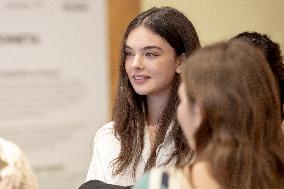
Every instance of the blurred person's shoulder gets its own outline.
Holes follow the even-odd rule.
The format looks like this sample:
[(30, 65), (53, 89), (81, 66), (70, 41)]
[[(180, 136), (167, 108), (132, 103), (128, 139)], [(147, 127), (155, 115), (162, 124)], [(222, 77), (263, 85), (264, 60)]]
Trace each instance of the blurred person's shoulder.
[(0, 172), (1, 176), (4, 176), (14, 171), (15, 169), (15, 163), (19, 161), (21, 159), (22, 153), (19, 146), (14, 143), (10, 141), (0, 137)]
[(219, 185), (214, 178), (213, 179), (209, 172), (208, 164), (202, 162), (197, 164), (190, 168), (190, 165), (186, 165), (182, 167), (154, 168), (145, 174), (136, 184), (132, 189), (148, 189), (152, 188), (175, 189), (181, 189), (185, 188), (190, 189), (194, 188), (201, 189), (205, 189), (209, 188), (214, 189), (220, 189)]
[(13, 189), (17, 188), (24, 189), (38, 189), (39, 187), (37, 180), (29, 164), (29, 163), (24, 154), (18, 145), (8, 140), (4, 139), (0, 137), (0, 189), (4, 188), (7, 189)]

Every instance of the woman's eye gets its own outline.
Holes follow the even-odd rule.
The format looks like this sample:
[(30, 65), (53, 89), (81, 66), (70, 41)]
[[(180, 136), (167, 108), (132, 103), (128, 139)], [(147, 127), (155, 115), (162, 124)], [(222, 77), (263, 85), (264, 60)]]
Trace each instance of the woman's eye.
[(128, 56), (134, 56), (134, 54), (130, 52), (125, 52), (125, 55)]
[(146, 56), (153, 57), (157, 57), (159, 55), (155, 53), (151, 53), (147, 52), (146, 55)]

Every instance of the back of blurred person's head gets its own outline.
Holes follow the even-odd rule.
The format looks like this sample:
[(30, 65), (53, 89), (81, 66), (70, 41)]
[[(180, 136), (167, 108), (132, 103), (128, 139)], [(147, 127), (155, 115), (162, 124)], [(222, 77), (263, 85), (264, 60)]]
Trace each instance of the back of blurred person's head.
[(284, 74), (283, 55), (282, 57), (281, 52), (280, 45), (277, 43), (272, 41), (267, 35), (255, 32), (244, 32), (239, 34), (232, 38), (233, 40), (236, 39), (247, 42), (252, 45), (259, 49), (264, 55), (271, 69), (280, 88), (280, 92), (281, 104), (282, 116), (283, 114), (284, 94)]
[(187, 98), (192, 107), (197, 103), (200, 107), (201, 121), (195, 133), (191, 134), (196, 145), (191, 147), (196, 151), (196, 161), (205, 161), (209, 162), (211, 172), (213, 176), (223, 188), (239, 189), (264, 188), (284, 188), (284, 145), (283, 134), (280, 127), (281, 123), (280, 103), (278, 91), (275, 79), (262, 53), (252, 46), (240, 41), (234, 40), (226, 43), (220, 43), (206, 47), (195, 52), (189, 59), (184, 62), (182, 76)]

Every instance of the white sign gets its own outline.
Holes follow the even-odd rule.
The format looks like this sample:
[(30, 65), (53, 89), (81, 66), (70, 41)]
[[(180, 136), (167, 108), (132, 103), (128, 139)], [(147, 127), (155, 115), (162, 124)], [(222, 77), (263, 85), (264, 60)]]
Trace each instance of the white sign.
[(96, 130), (106, 122), (109, 116), (108, 107), (108, 92), (106, 46), (106, 33), (105, 0), (1, 0), (0, 6), (0, 135), (18, 144), (26, 154), (36, 174), (42, 189), (76, 188), (84, 182), (92, 152), (92, 140)]

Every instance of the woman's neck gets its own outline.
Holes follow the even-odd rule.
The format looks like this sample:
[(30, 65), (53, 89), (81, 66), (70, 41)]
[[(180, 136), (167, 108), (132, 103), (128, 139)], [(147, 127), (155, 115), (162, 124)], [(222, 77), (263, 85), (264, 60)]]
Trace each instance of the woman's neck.
[(163, 110), (166, 104), (168, 99), (168, 95), (164, 95), (162, 96), (148, 96), (146, 97), (147, 101), (147, 125), (150, 126), (157, 126), (157, 124), (161, 116)]
[(158, 128), (158, 122), (160, 118), (165, 105), (166, 104), (168, 99), (168, 95), (163, 95), (165, 96), (147, 96), (147, 127), (149, 134), (150, 143), (152, 147), (154, 146), (154, 142), (156, 137), (156, 135)]
[(192, 177), (192, 184), (198, 189), (205, 189), (209, 188), (214, 189), (219, 189), (221, 188), (217, 181), (211, 173), (210, 166), (209, 162), (205, 161), (196, 161), (192, 166), (192, 173), (191, 171)]

